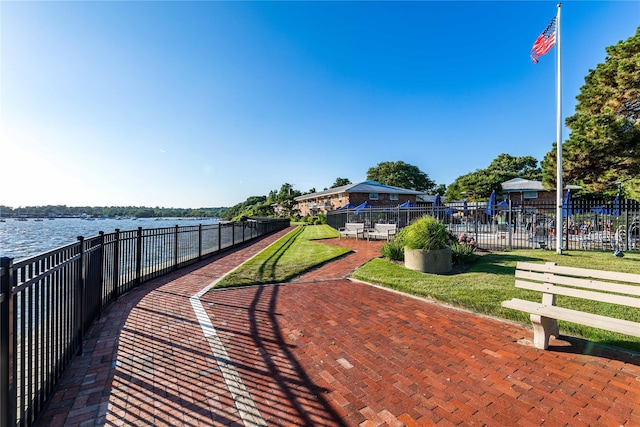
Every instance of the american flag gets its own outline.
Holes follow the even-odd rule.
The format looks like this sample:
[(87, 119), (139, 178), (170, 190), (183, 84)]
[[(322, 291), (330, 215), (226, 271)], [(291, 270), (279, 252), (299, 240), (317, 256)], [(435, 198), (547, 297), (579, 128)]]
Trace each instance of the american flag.
[(554, 17), (546, 28), (538, 37), (534, 43), (530, 53), (531, 58), (534, 63), (538, 63), (538, 58), (548, 53), (551, 48), (555, 45), (556, 41), (556, 17)]

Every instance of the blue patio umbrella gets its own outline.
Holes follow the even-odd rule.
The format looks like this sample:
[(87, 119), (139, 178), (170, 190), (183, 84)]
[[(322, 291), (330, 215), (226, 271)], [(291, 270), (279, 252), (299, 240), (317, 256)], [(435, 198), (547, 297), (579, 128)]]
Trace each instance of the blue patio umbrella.
[(442, 199), (440, 195), (438, 193), (435, 198), (433, 203), (432, 212), (436, 212), (439, 211), (438, 207), (442, 205)]
[(506, 200), (504, 200), (500, 202), (495, 206), (499, 209), (508, 209), (509, 207), (509, 202)]
[(337, 210), (340, 210), (351, 209), (355, 208), (355, 205), (351, 204), (352, 203), (348, 203), (338, 208)]
[(617, 194), (614, 200), (614, 207), (612, 213), (612, 214), (616, 216), (616, 217), (620, 215), (620, 196), (621, 195)]
[(563, 216), (569, 216), (573, 214), (572, 199), (571, 193), (568, 189), (563, 199), (562, 207)]
[(366, 201), (361, 204), (355, 207), (355, 214), (359, 214), (358, 215), (365, 209), (373, 207), (372, 206), (371, 204)]
[(495, 189), (491, 194), (489, 199), (487, 203), (487, 207), (484, 212), (488, 215), (495, 215), (496, 211), (495, 207), (496, 203), (496, 198)]
[(455, 208), (446, 208), (444, 211), (445, 214), (449, 215), (460, 212), (459, 211), (459, 210)]
[(400, 208), (405, 208), (416, 207), (417, 205), (409, 200), (407, 200), (407, 201), (397, 206)]
[(610, 214), (611, 212), (611, 210), (603, 206), (597, 206), (592, 208), (591, 207), (591, 211), (594, 213), (599, 214)]
[(466, 200), (464, 200), (463, 205), (463, 212), (464, 216), (467, 216), (468, 212), (468, 205)]

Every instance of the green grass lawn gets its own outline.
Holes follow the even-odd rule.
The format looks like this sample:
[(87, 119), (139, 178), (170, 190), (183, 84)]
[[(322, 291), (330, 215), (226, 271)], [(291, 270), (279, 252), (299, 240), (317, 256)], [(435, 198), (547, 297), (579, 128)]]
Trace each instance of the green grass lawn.
[[(640, 253), (626, 253), (624, 258), (617, 258), (609, 252), (585, 252), (577, 251), (559, 255), (552, 251), (534, 250), (516, 250), (518, 251), (489, 253), (479, 257), (475, 263), (465, 272), (451, 275), (432, 275), (409, 270), (398, 264), (384, 259), (375, 259), (355, 271), (352, 276), (360, 280), (377, 284), (411, 294), (429, 298), (473, 311), (523, 323), (530, 324), (529, 314), (501, 307), (501, 302), (515, 297), (540, 302), (542, 293), (514, 288), (515, 265), (517, 261), (540, 262), (555, 262), (559, 265), (634, 273), (640, 274)], [(640, 339), (565, 322), (559, 322), (561, 333), (583, 337), (593, 341), (628, 348), (640, 352)], [(640, 322), (640, 310), (632, 308), (558, 296), (556, 304), (566, 307)]]
[(232, 272), (215, 285), (216, 288), (252, 285), (268, 283), (279, 283), (284, 282), (312, 268), (350, 252), (350, 249), (321, 244), (312, 240), (338, 237), (337, 231), (327, 225), (311, 225), (296, 228), (237, 269)]

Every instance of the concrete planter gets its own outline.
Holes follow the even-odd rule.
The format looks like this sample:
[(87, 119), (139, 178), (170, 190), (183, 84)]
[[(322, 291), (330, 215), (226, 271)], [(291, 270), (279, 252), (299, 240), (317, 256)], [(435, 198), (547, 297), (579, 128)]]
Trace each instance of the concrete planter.
[(452, 252), (450, 247), (446, 247), (445, 249), (428, 251), (416, 249), (409, 249), (405, 247), (405, 259), (404, 263), (406, 268), (428, 273), (439, 274), (450, 272), (452, 269)]

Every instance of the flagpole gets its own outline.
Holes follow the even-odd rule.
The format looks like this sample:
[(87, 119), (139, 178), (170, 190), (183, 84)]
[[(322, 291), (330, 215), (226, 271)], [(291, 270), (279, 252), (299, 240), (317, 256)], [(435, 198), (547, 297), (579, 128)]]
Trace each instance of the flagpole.
[(556, 136), (557, 158), (557, 177), (556, 200), (557, 204), (556, 213), (556, 252), (562, 255), (562, 203), (563, 189), (562, 166), (562, 134), (561, 85), (562, 81), (561, 74), (561, 8), (562, 4), (558, 2), (557, 7), (556, 31), (557, 75), (557, 82), (556, 105), (557, 109), (556, 120)]

